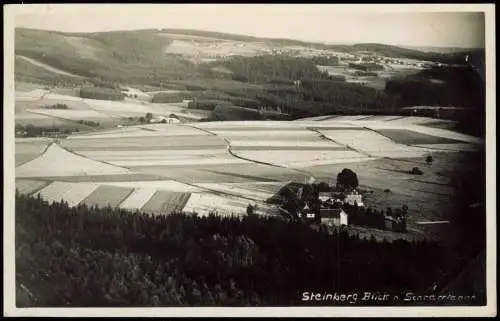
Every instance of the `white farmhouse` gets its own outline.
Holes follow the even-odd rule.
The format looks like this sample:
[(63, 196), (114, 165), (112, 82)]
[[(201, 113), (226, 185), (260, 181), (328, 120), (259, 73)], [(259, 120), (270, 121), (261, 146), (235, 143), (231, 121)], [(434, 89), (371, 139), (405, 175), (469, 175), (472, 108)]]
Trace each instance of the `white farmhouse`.
[(364, 205), (362, 195), (360, 194), (355, 190), (353, 190), (350, 194), (346, 195), (346, 197), (344, 201), (344, 203), (347, 203), (351, 205), (356, 205), (360, 207), (363, 207)]
[(339, 208), (334, 208), (336, 209), (321, 209), (321, 222), (328, 225), (332, 226), (347, 226), (348, 224), (348, 215), (343, 209)]
[(161, 123), (172, 124), (176, 124), (180, 123), (180, 120), (174, 115), (170, 115), (169, 117), (161, 116), (156, 117), (150, 122), (155, 123)]

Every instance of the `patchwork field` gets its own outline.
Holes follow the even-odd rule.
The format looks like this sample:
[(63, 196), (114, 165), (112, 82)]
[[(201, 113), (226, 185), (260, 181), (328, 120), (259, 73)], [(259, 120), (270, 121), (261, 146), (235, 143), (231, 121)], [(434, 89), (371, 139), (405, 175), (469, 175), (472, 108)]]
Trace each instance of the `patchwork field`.
[[(115, 128), (119, 125), (127, 125), (130, 117), (143, 117), (150, 112), (155, 118), (160, 116), (167, 117), (174, 113), (181, 121), (197, 121), (211, 116), (211, 111), (193, 109), (189, 109), (181, 104), (158, 104), (149, 102), (151, 97), (146, 93), (127, 87), (127, 93), (135, 95), (141, 93), (140, 97), (146, 96), (150, 97), (144, 101), (128, 99), (121, 101), (111, 101), (81, 98), (77, 89), (70, 88), (49, 90), (33, 89), (27, 85), (20, 88), (26, 91), (16, 91), (15, 104), (15, 122), (19, 125), (31, 125), (39, 127), (54, 127), (76, 129), (82, 131), (95, 129), (89, 126), (77, 122), (83, 120), (97, 122), (100, 128)], [(56, 104), (65, 104), (68, 109), (56, 109), (44, 108)]]
[[(409, 226), (413, 232), (440, 238), (443, 230), (431, 224), (421, 226), (420, 222), (445, 221), (453, 222), (454, 200), (457, 186), (452, 174), (466, 165), (461, 157), (468, 152), (482, 150), (483, 141), (441, 128), (425, 127), (429, 120), (418, 117), (364, 116), (333, 116), (289, 122), (209, 122), (174, 125), (157, 124), (117, 128), (74, 135), (54, 142), (50, 140), (16, 139), (16, 186), (20, 192), (40, 196), (49, 201), (66, 200), (71, 207), (80, 204), (117, 207), (162, 215), (175, 211), (196, 212), (204, 216), (216, 210), (220, 215), (245, 215), (248, 204), (256, 205), (260, 215), (276, 215), (276, 208), (265, 203), (290, 182), (335, 182), (336, 175), (344, 168), (350, 168), (357, 173), (367, 206), (379, 208), (409, 206)], [(408, 173), (414, 166), (422, 169), (423, 175), (415, 176)], [(427, 164), (424, 159), (431, 154), (435, 162)], [(447, 231), (446, 237), (454, 234)]]

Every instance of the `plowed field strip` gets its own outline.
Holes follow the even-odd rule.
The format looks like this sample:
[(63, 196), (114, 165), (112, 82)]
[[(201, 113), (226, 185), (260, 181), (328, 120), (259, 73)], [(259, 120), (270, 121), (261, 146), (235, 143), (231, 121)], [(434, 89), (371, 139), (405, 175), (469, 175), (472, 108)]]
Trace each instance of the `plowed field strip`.
[(108, 206), (115, 207), (119, 206), (134, 190), (131, 188), (126, 188), (114, 186), (99, 186), (97, 189), (81, 202), (82, 203), (88, 206), (96, 205), (100, 207), (104, 207)]
[(170, 214), (177, 211), (181, 211), (189, 198), (190, 193), (175, 192), (165, 191), (157, 191), (141, 209), (143, 211), (149, 213), (169, 215)]

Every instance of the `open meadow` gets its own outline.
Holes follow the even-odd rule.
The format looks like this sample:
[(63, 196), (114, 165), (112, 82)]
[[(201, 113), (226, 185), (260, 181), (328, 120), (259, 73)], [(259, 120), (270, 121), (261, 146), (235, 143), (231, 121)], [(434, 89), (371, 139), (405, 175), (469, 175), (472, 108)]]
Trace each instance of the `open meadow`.
[[(334, 183), (336, 174), (346, 167), (357, 173), (367, 206), (382, 209), (407, 205), (409, 210), (408, 226), (411, 235), (442, 239), (444, 234), (453, 239), (453, 232), (441, 233), (445, 229), (453, 230), (453, 216), (457, 183), (453, 175), (467, 163), (459, 161), (466, 155), (480, 151), (484, 144), (481, 140), (441, 128), (426, 127), (432, 120), (421, 117), (376, 116), (362, 115), (356, 116), (320, 117), (289, 122), (269, 121), (197, 122), (177, 125), (161, 124), (136, 125), (77, 133), (64, 139), (16, 139), (16, 186), (22, 194), (39, 195), (49, 201), (66, 200), (71, 207), (80, 204), (117, 207), (160, 215), (176, 212), (196, 212), (204, 216), (216, 210), (220, 215), (245, 215), (247, 206), (252, 204), (260, 215), (277, 215), (277, 209), (267, 203), (286, 185), (292, 182), (304, 183), (309, 181)], [(138, 109), (151, 110), (149, 106), (126, 102), (93, 102), (86, 99), (73, 102), (68, 110), (37, 109), (34, 102), (23, 102), (25, 107), (21, 112), (68, 120), (93, 116), (113, 117), (112, 113), (134, 112)], [(408, 173), (414, 167), (419, 167), (424, 174), (416, 176)], [(430, 154), (435, 160), (431, 165), (424, 160)], [(447, 221), (451, 224), (425, 224), (434, 221)]]

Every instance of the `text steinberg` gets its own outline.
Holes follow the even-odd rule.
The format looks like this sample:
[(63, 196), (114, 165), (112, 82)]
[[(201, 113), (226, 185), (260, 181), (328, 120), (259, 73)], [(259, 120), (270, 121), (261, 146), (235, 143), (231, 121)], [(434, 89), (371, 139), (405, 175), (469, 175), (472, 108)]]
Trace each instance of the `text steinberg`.
[(344, 303), (355, 304), (360, 298), (362, 302), (363, 301), (371, 300), (369, 301), (386, 301), (389, 299), (389, 295), (385, 294), (366, 292), (361, 296), (358, 295), (358, 293), (322, 293), (306, 292), (302, 292), (302, 301), (327, 301), (340, 302)]

